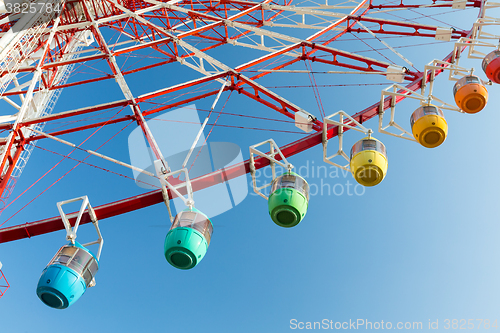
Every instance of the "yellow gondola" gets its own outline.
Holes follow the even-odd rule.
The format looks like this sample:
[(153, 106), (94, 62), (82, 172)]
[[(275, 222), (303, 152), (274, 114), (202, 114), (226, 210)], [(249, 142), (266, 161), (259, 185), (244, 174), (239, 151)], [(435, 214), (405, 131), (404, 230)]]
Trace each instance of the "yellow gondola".
[(445, 141), (448, 131), (448, 126), (441, 109), (433, 105), (428, 105), (417, 108), (410, 117), (410, 121), (413, 135), (418, 142), (423, 146), (429, 148), (434, 148), (440, 145)]
[(353, 145), (350, 155), (350, 168), (354, 177), (359, 184), (366, 186), (374, 186), (380, 183), (384, 178), (386, 174), (388, 166), (388, 162), (386, 153), (386, 149), (382, 142), (370, 136), (362, 139)]

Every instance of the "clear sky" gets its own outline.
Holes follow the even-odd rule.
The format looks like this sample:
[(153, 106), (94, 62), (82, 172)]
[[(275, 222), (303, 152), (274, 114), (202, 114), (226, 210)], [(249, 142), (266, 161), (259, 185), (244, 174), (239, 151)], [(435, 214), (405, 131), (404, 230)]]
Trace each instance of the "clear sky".
[[(35, 289), (42, 270), (59, 248), (66, 243), (63, 231), (0, 245), (0, 259), (11, 287), (0, 301), (0, 333), (84, 332), (289, 332), (306, 326), (308, 322), (321, 322), (323, 327), (351, 321), (361, 325), (357, 328), (367, 330), (366, 322), (388, 325), (422, 323), (422, 332), (446, 332), (481, 323), (481, 331), (499, 321), (499, 227), (497, 219), (500, 158), (496, 152), (495, 139), (499, 121), (500, 86), (489, 86), (489, 105), (475, 116), (445, 110), (450, 132), (447, 139), (439, 148), (428, 149), (412, 142), (377, 133), (377, 119), (364, 124), (375, 130), (374, 136), (383, 141), (388, 149), (389, 169), (384, 182), (373, 188), (356, 187), (353, 177), (323, 163), (320, 145), (289, 159), (312, 186), (308, 214), (298, 226), (288, 229), (277, 227), (269, 217), (266, 201), (252, 192), (250, 176), (245, 176), (249, 195), (235, 207), (213, 218), (214, 233), (206, 256), (198, 266), (188, 271), (174, 269), (164, 258), (163, 243), (170, 226), (165, 205), (161, 204), (100, 221), (104, 245), (95, 287), (87, 290), (80, 300), (66, 310), (48, 308), (37, 298)], [(85, 165), (80, 165), (6, 223), (4, 227), (38, 220), (58, 215), (56, 202), (84, 195), (96, 206), (147, 191), (128, 179)], [(382, 77), (351, 75), (315, 74), (326, 115), (342, 110), (353, 114), (380, 100), (380, 91), (391, 84)], [(280, 146), (304, 136), (292, 124), (222, 114), (217, 123), (246, 128), (216, 126), (207, 142), (233, 142), (240, 147), (244, 160), (249, 157), (248, 146), (272, 137)], [(309, 77), (301, 74), (277, 74), (262, 79), (262, 84), (321, 118)], [(92, 86), (65, 89), (54, 112), (123, 98), (112, 81)], [(198, 77), (191, 69), (174, 64), (156, 71), (132, 75), (127, 78), (135, 95)], [(217, 105), (216, 111), (263, 117), (284, 120), (281, 115), (236, 93), (225, 92)], [(15, 198), (63, 157), (36, 148), (11, 198)], [(2, 223), (79, 162), (67, 158), (1, 215)], [(397, 48), (420, 69), (434, 58), (442, 59), (452, 49), (452, 43)], [(129, 125), (98, 151), (130, 163), (128, 138), (135, 126)], [(211, 53), (233, 65), (261, 56), (260, 52), (231, 46)], [(439, 16), (440, 20), (461, 28), (471, 27), (477, 11), (467, 15), (450, 10), (450, 15)], [(84, 144), (83, 148), (96, 149), (126, 125), (122, 123), (99, 132)], [(410, 113), (419, 106), (416, 101), (404, 101), (397, 106), (397, 121), (408, 130)], [(436, 82), (435, 95), (451, 104), (453, 83), (443, 75)], [(331, 46), (358, 51), (371, 49), (348, 34), (345, 40)], [(86, 162), (132, 177), (132, 172), (91, 156)], [(69, 153), (71, 148), (44, 139), (38, 146), (63, 154)], [(433, 44), (433, 39), (386, 39), (395, 45)], [(210, 98), (196, 102), (200, 120), (205, 118), (214, 99)], [(81, 226), (78, 241), (93, 240), (95, 230), (89, 225)], [(479, 60), (464, 61), (462, 66), (476, 68), (476, 73), (484, 79)], [(91, 132), (67, 135), (65, 139), (80, 144)], [(346, 134), (346, 150), (363, 135), (351, 132)], [(382, 53), (401, 66), (405, 62), (385, 49)], [(312, 64), (315, 71), (333, 70), (337, 68)], [(71, 157), (81, 160), (88, 155), (76, 151)], [(368, 39), (368, 44), (384, 49), (376, 40)], [(376, 51), (358, 54), (381, 58)], [(117, 111), (97, 115), (106, 120)], [(47, 124), (47, 131), (66, 124)], [(164, 131), (171, 131), (175, 125), (166, 122)], [(330, 148), (334, 149), (339, 141), (332, 139)], [(303, 88), (281, 88), (296, 85), (310, 86)], [(215, 122), (216, 114), (211, 116), (209, 124)], [(302, 63), (293, 68), (305, 69)], [(203, 134), (208, 137), (210, 125)]]

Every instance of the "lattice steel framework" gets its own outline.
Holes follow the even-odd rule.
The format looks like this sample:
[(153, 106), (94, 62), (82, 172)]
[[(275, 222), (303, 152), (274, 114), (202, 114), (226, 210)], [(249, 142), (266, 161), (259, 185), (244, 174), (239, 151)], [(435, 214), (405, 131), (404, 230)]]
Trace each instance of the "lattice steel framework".
[[(335, 48), (330, 45), (346, 33), (436, 38), (442, 27), (369, 17), (369, 11), (410, 8), (453, 8), (457, 1), (433, 1), (425, 5), (407, 4), (405, 0), (395, 5), (376, 5), (368, 0), (347, 3), (350, 5), (292, 6), (290, 0), (266, 0), (259, 2), (234, 0), (208, 1), (106, 0), (64, 1), (54, 0), (53, 5), (60, 4), (64, 11), (50, 15), (35, 14), (30, 23), (24, 23), (13, 14), (0, 15), (0, 39), (1, 97), (19, 112), (1, 118), (0, 129), (8, 131), (8, 136), (0, 140), (0, 195), (6, 200), (30, 155), (25, 153), (30, 143), (46, 137), (35, 133), (30, 128), (40, 130), (44, 123), (119, 108), (130, 108), (130, 114), (118, 118), (81, 125), (77, 122), (70, 128), (49, 133), (56, 136), (133, 120), (141, 127), (154, 150), (155, 145), (143, 118), (218, 94), (218, 89), (197, 94), (184, 96), (158, 106), (147, 108), (147, 104), (155, 99), (201, 86), (210, 82), (228, 82), (224, 90), (237, 92), (277, 112), (279, 117), (295, 119), (295, 112), (310, 113), (259, 83), (259, 79), (303, 61), (319, 63), (343, 70), (388, 75), (391, 63)], [(52, 114), (51, 110), (62, 88), (90, 84), (115, 79), (123, 95), (123, 99)], [(174, 63), (178, 62), (200, 73), (200, 78), (136, 96), (132, 94), (126, 79), (128, 75)], [(158, 190), (96, 207), (95, 212), (99, 220), (163, 202), (162, 192)], [(42, 234), (61, 229), (62, 225), (60, 216), (39, 221), (0, 229), (0, 243)], [(209, 55), (209, 51), (226, 44), (261, 50), (265, 55), (251, 61), (232, 67)], [(192, 180), (193, 191), (196, 191), (248, 173), (250, 164), (246, 161)], [(289, 157), (322, 143), (323, 122), (311, 116), (313, 133), (280, 148), (285, 157)], [(72, 67), (98, 60), (104, 60), (112, 73), (68, 82), (67, 77)], [(122, 70), (119, 64), (121, 58), (147, 49), (162, 56), (129, 70)], [(407, 89), (417, 91), (428, 78), (419, 71), (403, 68), (403, 78)], [(351, 116), (360, 124), (380, 114), (380, 103), (376, 103)], [(313, 29), (318, 31), (306, 38), (295, 37), (274, 31), (271, 27)], [(127, 40), (109, 44), (102, 33), (104, 28), (116, 31)], [(455, 40), (470, 36), (470, 31), (451, 30), (448, 38)], [(486, 1), (464, 1), (465, 6), (478, 8), (483, 16)], [(296, 19), (289, 23), (273, 22), (284, 13)], [(276, 66), (262, 67), (285, 55), (288, 60)], [(261, 158), (254, 161), (257, 169), (267, 166), (270, 161)], [(331, 138), (337, 136), (337, 126), (330, 126), (326, 137)], [(382, 105), (384, 110), (390, 107), (391, 100), (387, 97)], [(457, 55), (452, 52), (443, 61), (448, 62)], [(89, 216), (84, 216), (81, 223), (91, 222)], [(14, 53), (28, 41), (30, 46)], [(252, 69), (257, 73), (252, 76), (244, 75)], [(20, 22), (24, 24), (23, 29), (15, 28)], [(19, 97), (20, 105), (13, 99)], [(398, 103), (404, 96), (395, 99)], [(162, 153), (155, 151), (158, 158)]]

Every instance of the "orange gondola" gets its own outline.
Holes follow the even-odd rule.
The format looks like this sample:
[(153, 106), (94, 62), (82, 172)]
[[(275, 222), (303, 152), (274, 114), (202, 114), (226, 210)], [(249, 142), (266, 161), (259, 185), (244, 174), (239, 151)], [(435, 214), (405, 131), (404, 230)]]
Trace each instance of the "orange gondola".
[(488, 98), (488, 92), (485, 86), (479, 77), (473, 75), (469, 75), (458, 80), (454, 86), (453, 90), (455, 101), (458, 107), (465, 112), (471, 114), (476, 113), (482, 110), (486, 105)]

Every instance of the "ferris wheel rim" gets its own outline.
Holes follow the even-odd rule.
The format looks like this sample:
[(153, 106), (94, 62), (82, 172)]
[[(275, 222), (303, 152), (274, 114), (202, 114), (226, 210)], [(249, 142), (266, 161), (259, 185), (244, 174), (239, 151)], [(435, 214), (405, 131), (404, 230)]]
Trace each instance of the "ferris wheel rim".
[[(203, 184), (198, 188), (196, 187), (198, 183), (196, 179), (199, 179), (200, 184), (208, 178), (216, 179), (217, 178), (223, 181), (225, 179), (231, 179), (227, 177), (235, 177), (243, 171), (248, 172), (248, 167), (247, 165), (248, 161), (246, 161), (225, 170), (225, 174), (215, 172), (198, 178), (193, 180), (194, 190), (203, 188)], [(285, 156), (290, 156), (304, 150), (297, 149), (296, 147), (304, 147), (304, 143), (309, 140), (317, 142), (316, 144), (320, 143), (321, 139), (317, 139), (322, 135), (318, 130), (318, 132), (309, 136), (293, 142), (283, 147), (285, 151), (291, 150), (293, 154)], [(376, 116), (378, 107), (377, 103), (353, 115), (354, 118), (359, 118), (360, 124)], [(25, 235), (29, 236), (37, 234), (28, 230), (35, 230), (39, 224), (38, 222), (33, 222), (33, 224), (27, 225), (27, 224), (15, 230), (19, 230), (24, 228)], [(418, 89), (418, 86), (422, 79), (422, 75), (420, 75), (407, 85), (406, 87)], [(145, 195), (153, 201), (158, 199), (158, 191), (153, 191), (139, 196), (144, 199)], [(217, 74), (217, 78), (243, 76), (239, 74), (226, 72), (228, 73)], [(0, 243), (7, 239), (2, 231), (3, 230), (12, 229), (10, 228), (0, 229)], [(328, 135), (332, 137), (336, 135), (335, 130), (335, 126), (330, 126)], [(225, 91), (233, 90), (237, 90), (238, 85), (234, 85), (236, 86), (225, 88)], [(266, 166), (265, 162), (261, 161), (257, 164), (260, 168)], [(480, 16), (483, 11), (484, 0), (481, 4)], [(100, 207), (105, 208), (111, 204), (107, 204), (102, 206), (96, 207), (97, 211)], [(388, 108), (388, 102), (384, 103), (384, 108)], [(451, 52), (450, 54), (444, 59), (449, 59), (451, 56)], [(369, 0), (365, 0), (361, 3), (366, 4)], [(244, 80), (238, 84), (243, 86)], [(405, 98), (401, 98), (396, 100), (398, 102)], [(162, 202), (161, 200), (150, 204)], [(363, 15), (367, 13), (368, 9), (367, 8)], [(356, 10), (362, 8), (358, 6)], [(318, 47), (317, 45), (313, 45), (313, 47)], [(124, 199), (123, 202), (130, 199)], [(103, 216), (109, 217), (104, 214)], [(346, 34), (346, 31), (342, 32)], [(49, 219), (42, 221), (48, 221)], [(85, 224), (85, 221), (81, 222)], [(14, 231), (13, 229), (9, 231)], [(269, 0), (265, 0), (269, 2)], [(128, 204), (130, 204), (129, 200)]]

